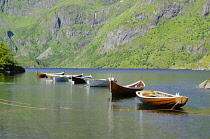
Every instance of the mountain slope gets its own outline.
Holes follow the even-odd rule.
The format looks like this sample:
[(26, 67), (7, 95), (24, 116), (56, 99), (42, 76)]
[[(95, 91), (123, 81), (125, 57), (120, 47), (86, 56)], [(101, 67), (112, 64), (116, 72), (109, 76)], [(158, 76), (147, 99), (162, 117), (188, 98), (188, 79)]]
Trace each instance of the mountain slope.
[(210, 30), (209, 26), (210, 20), (209, 16), (210, 10), (210, 2), (206, 0), (195, 1), (181, 0), (183, 1), (171, 0), (162, 1), (160, 0), (135, 0), (131, 1), (123, 0), (94, 0), (90, 1), (82, 0), (73, 1), (61, 0), (52, 0), (54, 1), (45, 0), (41, 1), (37, 0), (8, 2), (3, 0), (1, 4), (0, 23), (0, 40), (10, 47), (19, 62), (25, 67), (81, 67), (104, 68), (172, 68), (201, 69), (210, 69), (209, 53), (210, 47)]

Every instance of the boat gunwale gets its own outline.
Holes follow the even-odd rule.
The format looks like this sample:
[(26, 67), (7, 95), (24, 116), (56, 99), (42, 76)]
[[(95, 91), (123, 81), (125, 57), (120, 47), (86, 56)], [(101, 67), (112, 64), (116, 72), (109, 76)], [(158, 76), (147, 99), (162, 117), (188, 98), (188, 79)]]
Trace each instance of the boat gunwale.
[(92, 79), (92, 78), (91, 74), (90, 76), (85, 76), (81, 77), (83, 76), (79, 77), (75, 77), (75, 76), (71, 78), (84, 79), (84, 80), (88, 79)]
[(121, 86), (128, 89), (142, 89), (143, 87), (143, 90), (145, 86), (137, 87), (131, 87)]
[[(138, 88), (145, 87), (145, 82), (144, 84), (143, 80), (140, 80), (136, 82), (131, 84), (122, 86), (123, 87), (128, 88), (132, 88), (130, 89), (134, 88)], [(139, 87), (130, 87), (136, 84), (140, 83), (141, 81), (143, 84), (143, 86)], [(121, 85), (120, 84), (120, 86), (121, 86)]]
[(86, 80), (90, 80), (99, 81), (109, 81), (109, 79), (104, 79), (106, 78), (102, 79), (97, 79), (89, 78)]
[[(136, 91), (136, 95), (141, 98), (145, 98), (154, 99), (167, 98), (177, 98), (182, 97), (189, 98), (185, 96), (177, 96), (170, 94), (159, 91), (149, 91), (152, 92), (157, 92), (161, 94), (168, 95), (172, 96), (171, 97), (163, 96), (165, 97), (157, 96), (159, 97), (155, 96), (143, 96), (141, 92), (143, 91)], [(139, 92), (140, 92), (140, 93), (139, 94)]]

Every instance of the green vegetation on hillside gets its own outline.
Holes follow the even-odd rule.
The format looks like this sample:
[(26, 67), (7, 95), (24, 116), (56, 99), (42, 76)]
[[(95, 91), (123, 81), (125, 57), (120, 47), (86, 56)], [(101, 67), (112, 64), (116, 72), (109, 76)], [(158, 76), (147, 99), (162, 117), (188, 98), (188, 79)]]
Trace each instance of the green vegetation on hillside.
[[(90, 1), (82, 0), (73, 1), (63, 0), (56, 0), (50, 4), (54, 7), (41, 8), (28, 5), (23, 1), (19, 2), (10, 2), (17, 6), (17, 11), (9, 11), (16, 13), (22, 13), (15, 15), (8, 15), (5, 13), (1, 13), (0, 24), (4, 22), (8, 25), (0, 26), (0, 41), (5, 42), (17, 59), (20, 64), (25, 67), (67, 67), (65, 68), (74, 67), (109, 68), (173, 68), (196, 69), (210, 69), (210, 50), (210, 45), (209, 38), (210, 30), (209, 26), (210, 22), (210, 14), (203, 14), (203, 10), (208, 8), (208, 3), (204, 0), (192, 2), (169, 0), (164, 1), (158, 0), (150, 2), (143, 0), (124, 1), (122, 2), (105, 0), (107, 1), (95, 0)], [(50, 48), (50, 51), (42, 59), (36, 59), (42, 54)], [(7, 11), (12, 10), (2, 7)], [(31, 11), (28, 9), (33, 9), (34, 13)], [(27, 10), (32, 13), (27, 14)], [(48, 2), (43, 0), (43, 3)]]
[(0, 74), (1, 72), (6, 73), (13, 74), (17, 73), (21, 73), (25, 72), (25, 69), (22, 67), (17, 64), (19, 63), (17, 63), (9, 49), (1, 42), (0, 43)]
[[(109, 51), (109, 53), (102, 55), (96, 53), (90, 56), (88, 53), (84, 54), (80, 60), (85, 62), (78, 63), (80, 67), (89, 67), (90, 65), (97, 68), (162, 68), (182, 68), (191, 69), (198, 68), (198, 62), (205, 56), (207, 60), (210, 56), (202, 52), (205, 48), (208, 52), (210, 44), (209, 42), (209, 26), (210, 20), (209, 16), (205, 17), (201, 17), (198, 12), (193, 14), (189, 11), (190, 12), (183, 15), (177, 16), (168, 20), (158, 23), (154, 29), (148, 30), (148, 34), (137, 38), (133, 40), (130, 44), (125, 45), (121, 45), (115, 46), (116, 50)], [(102, 27), (99, 31), (98, 36), (93, 40), (88, 48), (82, 51), (85, 52), (91, 51), (94, 52), (94, 50), (99, 48), (93, 46), (100, 46), (102, 42), (101, 38), (104, 38), (109, 31), (114, 30), (114, 27), (122, 25), (120, 19), (116, 18), (110, 22), (109, 21), (110, 25), (106, 25)], [(135, 11), (121, 13), (126, 21), (130, 21), (126, 18), (135, 17), (131, 14)], [(206, 60), (202, 61), (203, 65), (207, 70), (210, 63)], [(134, 24), (127, 24), (130, 25), (135, 25), (137, 23), (135, 21)], [(201, 45), (203, 48), (200, 49)]]
[(4, 71), (9, 69), (16, 64), (15, 60), (14, 60), (13, 56), (10, 52), (8, 48), (1, 42), (0, 43), (0, 51), (1, 49), (0, 54), (0, 71)]

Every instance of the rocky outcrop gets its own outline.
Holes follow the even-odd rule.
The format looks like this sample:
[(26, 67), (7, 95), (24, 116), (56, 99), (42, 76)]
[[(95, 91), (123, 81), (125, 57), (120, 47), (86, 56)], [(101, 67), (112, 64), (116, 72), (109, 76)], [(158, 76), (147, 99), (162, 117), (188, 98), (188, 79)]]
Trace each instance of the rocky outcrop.
[(47, 50), (42, 53), (42, 54), (37, 57), (37, 59), (42, 59), (48, 56), (48, 55), (52, 55), (51, 48), (48, 48)]
[[(185, 13), (184, 12), (183, 7), (187, 6), (186, 5), (181, 3), (182, 2), (163, 2), (165, 1), (160, 2), (149, 0), (151, 1), (148, 1), (143, 5), (142, 4), (135, 8), (139, 8), (143, 6), (148, 6), (151, 2), (155, 2), (156, 4), (161, 6), (163, 10), (158, 10), (154, 11), (154, 14), (153, 14), (146, 12), (139, 13), (135, 15), (134, 16), (135, 21), (141, 22), (142, 21), (146, 20), (150, 21), (143, 25), (132, 27), (125, 27), (123, 26), (118, 28), (118, 30), (113, 32), (108, 32), (107, 35), (107, 40), (105, 44), (103, 46), (103, 51), (102, 49), (101, 53), (106, 53), (110, 50), (116, 49), (115, 46), (124, 45), (124, 44), (128, 44), (134, 39), (138, 37), (141, 37), (145, 35), (151, 31), (148, 29), (152, 29), (160, 22), (164, 22), (169, 19)], [(185, 2), (188, 3), (188, 1)]]
[(206, 80), (197, 86), (200, 88), (209, 89), (210, 89), (210, 79), (209, 79), (207, 80)]
[(8, 67), (4, 67), (6, 68), (4, 70), (0, 69), (0, 73), (2, 73), (12, 75), (20, 73), (24, 73), (25, 71), (25, 69), (23, 67), (19, 66), (12, 66)]
[(210, 1), (209, 0), (207, 1), (206, 2), (203, 7), (203, 15), (208, 16), (210, 13)]
[(132, 27), (124, 28), (120, 28), (115, 32), (108, 32), (107, 35), (107, 41), (104, 45), (103, 48), (104, 50), (100, 52), (106, 53), (110, 50), (112, 50), (117, 49), (113, 46), (117, 45), (117, 46), (121, 45), (128, 44), (132, 41), (130, 40), (136, 39), (134, 38), (139, 37), (145, 35), (147, 32), (145, 28), (144, 30), (144, 28), (140, 26), (141, 27)]
[(2, 26), (9, 27), (9, 26), (4, 20), (0, 18), (0, 26)]

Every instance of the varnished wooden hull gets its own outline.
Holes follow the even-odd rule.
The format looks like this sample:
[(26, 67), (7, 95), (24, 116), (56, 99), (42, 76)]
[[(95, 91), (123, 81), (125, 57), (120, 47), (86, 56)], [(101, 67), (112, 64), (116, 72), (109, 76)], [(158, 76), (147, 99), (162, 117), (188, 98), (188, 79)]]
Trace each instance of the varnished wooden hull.
[[(78, 74), (80, 75), (62, 75), (62, 76), (66, 77), (70, 79), (73, 77), (82, 77), (83, 74)], [(55, 74), (46, 74), (47, 78), (57, 77), (61, 76), (61, 75)]]
[(135, 87), (135, 85), (132, 87), (126, 86), (122, 86), (118, 84), (113, 81), (110, 81), (110, 84), (109, 82), (108, 87), (113, 97), (135, 97), (136, 95), (136, 91), (140, 91), (144, 89), (145, 85), (143, 82), (143, 85), (139, 87)]
[[(53, 74), (48, 74), (48, 73), (40, 73), (40, 72), (37, 72), (37, 78), (47, 78), (48, 76), (49, 75), (49, 77), (53, 77), (53, 75), (64, 75), (65, 72), (61, 72), (61, 73), (53, 73)], [(52, 76), (51, 76), (52, 75)]]
[[(187, 103), (188, 99), (188, 97), (181, 96), (177, 96), (161, 92), (157, 91), (139, 91), (137, 92), (136, 93), (138, 97), (142, 103), (156, 107), (163, 108), (172, 109), (170, 108), (177, 109), (183, 106)], [(149, 96), (144, 95), (145, 92), (147, 93), (152, 92), (150, 93), (157, 92), (159, 93), (159, 96)]]
[(37, 78), (46, 78), (46, 76), (47, 78), (46, 73), (43, 73), (37, 72)]
[(57, 76), (62, 75), (66, 74), (64, 73), (66, 72), (62, 72), (60, 73), (54, 73), (48, 74), (47, 72), (46, 77), (48, 78)]
[(60, 76), (59, 75), (51, 74), (46, 74), (47, 79), (48, 78), (51, 78), (56, 76)]

